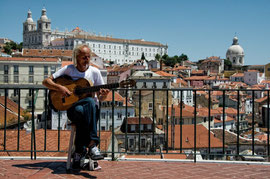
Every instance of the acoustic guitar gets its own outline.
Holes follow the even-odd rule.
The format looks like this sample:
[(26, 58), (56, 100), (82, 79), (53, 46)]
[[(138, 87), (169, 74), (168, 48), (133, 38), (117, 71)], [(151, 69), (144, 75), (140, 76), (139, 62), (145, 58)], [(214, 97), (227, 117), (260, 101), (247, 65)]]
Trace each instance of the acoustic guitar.
[(97, 92), (101, 89), (111, 89), (120, 87), (122, 88), (126, 88), (135, 86), (136, 82), (133, 80), (125, 80), (119, 83), (115, 83), (96, 86), (91, 86), (91, 85), (87, 79), (81, 78), (77, 80), (72, 80), (71, 77), (67, 76), (62, 76), (55, 79), (54, 78), (54, 82), (63, 86), (64, 86), (70, 90), (73, 93), (69, 96), (64, 97), (60, 92), (54, 90), (50, 90), (49, 95), (49, 102), (53, 109), (63, 111), (69, 109), (72, 105), (74, 103), (86, 97), (94, 95), (93, 94), (93, 92)]

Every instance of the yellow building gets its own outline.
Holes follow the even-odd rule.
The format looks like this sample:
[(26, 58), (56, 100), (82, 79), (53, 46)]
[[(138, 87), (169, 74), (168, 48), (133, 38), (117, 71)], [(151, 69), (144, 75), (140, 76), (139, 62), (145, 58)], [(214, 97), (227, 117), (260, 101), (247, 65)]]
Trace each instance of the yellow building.
[(265, 69), (264, 70), (265, 74), (265, 78), (266, 80), (270, 80), (270, 63), (269, 63), (265, 65)]

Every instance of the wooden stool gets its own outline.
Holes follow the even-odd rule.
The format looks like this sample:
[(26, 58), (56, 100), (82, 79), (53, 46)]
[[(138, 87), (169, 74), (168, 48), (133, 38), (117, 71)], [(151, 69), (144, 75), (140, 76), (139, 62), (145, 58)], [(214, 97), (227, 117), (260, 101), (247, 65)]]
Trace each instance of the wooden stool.
[[(69, 145), (67, 161), (66, 168), (68, 170), (70, 170), (72, 165), (73, 159), (73, 154), (75, 151), (75, 147), (74, 142), (75, 144), (76, 130), (76, 125), (73, 123), (71, 123), (67, 124), (71, 126), (71, 131)], [(89, 170), (92, 171), (94, 170), (94, 159), (93, 161), (90, 156), (89, 156), (85, 158), (90, 158), (88, 159), (89, 161)], [(87, 159), (84, 161), (87, 162)]]

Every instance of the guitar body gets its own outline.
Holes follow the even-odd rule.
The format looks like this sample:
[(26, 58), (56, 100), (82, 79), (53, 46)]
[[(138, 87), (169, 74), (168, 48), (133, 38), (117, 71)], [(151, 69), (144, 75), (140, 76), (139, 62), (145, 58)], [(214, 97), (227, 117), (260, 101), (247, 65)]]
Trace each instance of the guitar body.
[(54, 82), (63, 86), (64, 86), (69, 89), (72, 93), (70, 96), (63, 97), (61, 93), (57, 91), (53, 90), (50, 90), (49, 95), (49, 102), (51, 106), (54, 110), (57, 110), (64, 111), (68, 109), (76, 102), (84, 98), (94, 96), (94, 92), (98, 92), (101, 89), (109, 89), (121, 87), (125, 87), (126, 88), (135, 86), (135, 81), (133, 80), (125, 80), (119, 83), (115, 83), (104, 85), (95, 86), (91, 86), (91, 85), (87, 79), (81, 78), (77, 80), (72, 80), (72, 78), (68, 76), (62, 76), (55, 79), (54, 78)]
[(87, 88), (92, 86), (90, 84), (86, 79), (82, 78), (74, 81), (68, 76), (62, 76), (60, 77), (55, 79), (54, 82), (63, 86), (64, 86), (69, 89), (72, 93), (70, 96), (63, 97), (61, 93), (57, 91), (51, 90), (50, 91), (49, 96), (50, 100), (49, 98), (51, 104), (54, 109), (62, 111), (69, 109), (73, 104), (74, 103), (90, 95), (86, 93), (78, 95), (79, 94), (75, 94), (75, 89), (78, 88)]

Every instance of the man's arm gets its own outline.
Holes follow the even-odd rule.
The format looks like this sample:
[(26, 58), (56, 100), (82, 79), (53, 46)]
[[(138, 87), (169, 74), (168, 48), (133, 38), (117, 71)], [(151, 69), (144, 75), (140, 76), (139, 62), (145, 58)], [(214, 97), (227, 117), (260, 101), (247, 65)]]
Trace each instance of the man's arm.
[(53, 81), (53, 77), (51, 74), (51, 76), (43, 80), (42, 84), (48, 88), (49, 90), (53, 90), (58, 91), (64, 96), (68, 96), (72, 94), (73, 93), (69, 91), (66, 87), (56, 83)]

